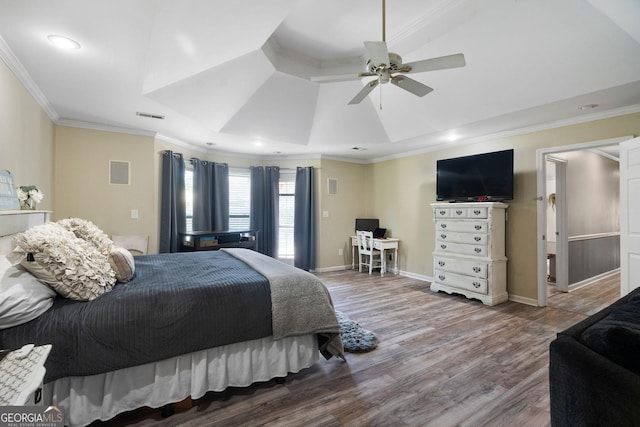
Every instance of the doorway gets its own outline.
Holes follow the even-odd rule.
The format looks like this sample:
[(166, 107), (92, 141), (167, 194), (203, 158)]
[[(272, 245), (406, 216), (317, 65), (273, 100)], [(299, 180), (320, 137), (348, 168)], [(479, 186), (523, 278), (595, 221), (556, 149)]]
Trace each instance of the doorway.
[[(538, 231), (537, 254), (537, 270), (538, 306), (548, 306), (548, 296), (547, 279), (549, 246), (547, 236), (547, 210), (550, 193), (547, 188), (547, 178), (548, 160), (556, 157), (561, 153), (601, 148), (609, 146), (617, 146), (621, 142), (632, 137), (623, 137), (564, 146), (541, 149), (537, 150), (537, 188), (538, 194), (537, 223)], [(565, 208), (564, 218), (560, 213), (556, 214), (556, 241), (555, 245), (556, 281), (562, 273), (567, 277), (567, 291), (568, 289), (568, 250), (566, 202), (559, 200), (560, 194), (566, 194), (565, 183), (558, 181), (558, 169), (559, 162), (554, 162), (556, 175), (555, 187), (556, 191), (556, 210), (560, 209), (562, 204)], [(564, 277), (560, 280), (564, 281)]]

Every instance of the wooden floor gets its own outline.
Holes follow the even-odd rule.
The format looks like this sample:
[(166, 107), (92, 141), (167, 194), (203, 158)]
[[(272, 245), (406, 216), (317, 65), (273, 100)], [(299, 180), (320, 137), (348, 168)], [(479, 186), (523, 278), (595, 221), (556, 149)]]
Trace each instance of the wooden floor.
[[(492, 307), (458, 296), (430, 292), (428, 283), (407, 277), (390, 275), (383, 278), (350, 270), (317, 275), (327, 284), (337, 308), (379, 336), (379, 346), (373, 353), (347, 354), (347, 362), (322, 359), (310, 368), (289, 376), (285, 384), (263, 383), (244, 389), (232, 389), (222, 393), (211, 393), (196, 401), (195, 406), (163, 419), (157, 411), (138, 411), (95, 426), (149, 425), (168, 426), (477, 426), (549, 426), (548, 367), (548, 346), (558, 332), (585, 318), (577, 303), (571, 305), (568, 295), (554, 307), (539, 308), (511, 302)], [(611, 304), (616, 297), (598, 304)], [(571, 309), (560, 308), (561, 302)]]
[(548, 283), (548, 300), (547, 304), (552, 307), (589, 315), (596, 313), (620, 297), (620, 273), (616, 272), (591, 284), (577, 289), (570, 292), (561, 292), (556, 290), (554, 283)]

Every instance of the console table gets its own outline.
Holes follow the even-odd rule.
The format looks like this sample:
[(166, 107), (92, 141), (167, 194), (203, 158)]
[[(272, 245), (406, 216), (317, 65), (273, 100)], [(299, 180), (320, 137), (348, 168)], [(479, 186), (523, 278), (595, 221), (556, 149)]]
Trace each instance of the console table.
[(181, 233), (181, 241), (180, 250), (184, 252), (189, 251), (217, 250), (223, 248), (245, 248), (257, 250), (258, 238), (259, 230), (226, 230), (222, 231), (195, 231), (188, 233)]
[[(384, 276), (387, 267), (386, 264), (386, 251), (393, 251), (393, 255), (394, 263), (393, 272), (397, 274), (398, 272), (398, 255), (397, 257), (399, 243), (399, 239), (395, 238), (373, 238), (373, 248), (381, 251), (381, 258), (382, 262), (381, 271), (381, 276)], [(358, 245), (357, 236), (351, 236), (352, 252), (352, 268), (355, 269), (356, 265), (355, 261), (358, 253)]]

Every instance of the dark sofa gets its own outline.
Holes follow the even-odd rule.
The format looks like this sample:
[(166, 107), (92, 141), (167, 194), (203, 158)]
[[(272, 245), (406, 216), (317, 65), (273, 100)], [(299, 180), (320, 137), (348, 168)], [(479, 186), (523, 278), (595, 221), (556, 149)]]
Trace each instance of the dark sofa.
[(560, 333), (550, 345), (549, 373), (551, 422), (552, 426), (640, 426), (640, 287), (608, 307)]

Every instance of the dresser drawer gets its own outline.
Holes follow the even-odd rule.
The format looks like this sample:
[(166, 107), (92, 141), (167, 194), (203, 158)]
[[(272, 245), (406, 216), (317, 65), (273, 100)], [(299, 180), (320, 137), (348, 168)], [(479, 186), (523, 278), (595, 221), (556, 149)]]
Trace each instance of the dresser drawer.
[(472, 260), (465, 260), (436, 256), (434, 259), (434, 268), (444, 271), (449, 272), (457, 273), (480, 278), (488, 279), (488, 266), (486, 263)]
[(488, 209), (485, 207), (473, 207), (467, 209), (467, 217), (470, 218), (479, 218), (484, 219), (488, 218)]
[(462, 221), (448, 220), (440, 220), (436, 222), (436, 232), (438, 233), (442, 231), (462, 232), (483, 233), (487, 233), (489, 229), (488, 223), (484, 221), (478, 221), (466, 220)]
[(486, 257), (488, 253), (487, 245), (474, 245), (458, 243), (451, 243), (439, 241), (436, 244), (436, 252), (452, 253), (459, 254), (477, 256), (482, 257)]
[(457, 288), (471, 291), (483, 294), (487, 294), (487, 280), (485, 279), (475, 277), (471, 277), (442, 270), (434, 269), (434, 280), (439, 283), (449, 286)]
[(440, 231), (436, 237), (438, 241), (444, 242), (463, 243), (477, 245), (488, 245), (488, 234), (468, 233), (454, 232)]
[(436, 208), (434, 211), (435, 218), (449, 218), (450, 216), (450, 209), (448, 208)]

